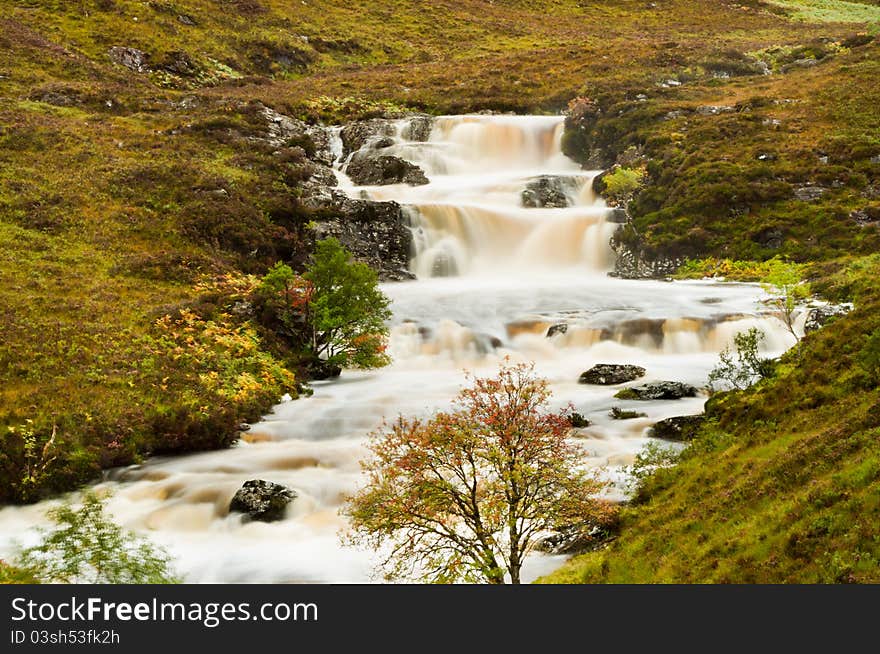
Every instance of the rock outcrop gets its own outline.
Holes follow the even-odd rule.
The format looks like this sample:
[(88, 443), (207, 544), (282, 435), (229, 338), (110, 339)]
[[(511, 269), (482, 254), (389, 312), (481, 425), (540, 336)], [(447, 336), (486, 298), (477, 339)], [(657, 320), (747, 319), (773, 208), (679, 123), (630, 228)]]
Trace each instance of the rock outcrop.
[(804, 325), (804, 332), (808, 333), (816, 331), (834, 320), (847, 314), (852, 308), (852, 304), (842, 304), (838, 305), (830, 304), (810, 309), (807, 314)]
[(658, 422), (649, 430), (649, 435), (655, 438), (676, 441), (689, 441), (693, 439), (705, 420), (705, 415), (692, 415), (688, 416), (678, 416), (665, 419)]
[(574, 190), (574, 182), (571, 178), (552, 176), (540, 176), (528, 182), (526, 187), (521, 194), (521, 201), (523, 206), (529, 208), (563, 208), (571, 205), (568, 193)]
[(305, 150), (308, 157), (313, 161), (325, 166), (332, 166), (334, 159), (330, 144), (330, 135), (327, 129), (321, 126), (308, 124), (304, 122), (279, 113), (267, 107), (263, 107), (262, 112), (267, 122), (267, 135), (266, 140), (275, 147), (283, 147), (294, 141), (299, 141), (306, 146)]
[(266, 522), (281, 520), (284, 516), (287, 505), (298, 496), (294, 491), (282, 485), (264, 480), (249, 480), (236, 492), (231, 501), (229, 508), (230, 512), (243, 513), (247, 519)]
[(356, 185), (383, 185), (396, 184), (423, 185), (430, 182), (420, 167), (399, 157), (380, 153), (374, 150), (360, 150), (353, 155), (344, 171)]
[(113, 62), (123, 66), (135, 72), (142, 73), (149, 71), (148, 61), (150, 57), (144, 52), (132, 47), (127, 47), (115, 46), (110, 48), (108, 55)]
[(639, 366), (624, 364), (598, 364), (580, 375), (579, 383), (585, 384), (606, 385), (614, 385), (632, 381), (646, 375), (646, 370)]
[(408, 269), (409, 259), (412, 246), (412, 234), (407, 225), (408, 220), (400, 204), (392, 201), (386, 202), (352, 199), (337, 191), (332, 191), (323, 213), (326, 217), (317, 221), (315, 231), (316, 239), (335, 237), (358, 260), (368, 264), (377, 271), (381, 281), (400, 281), (413, 279), (414, 275)]
[(625, 388), (618, 392), (615, 397), (619, 399), (625, 399), (646, 401), (657, 400), (675, 400), (690, 397), (695, 397), (698, 391), (695, 387), (681, 382), (666, 381), (648, 383), (640, 386)]

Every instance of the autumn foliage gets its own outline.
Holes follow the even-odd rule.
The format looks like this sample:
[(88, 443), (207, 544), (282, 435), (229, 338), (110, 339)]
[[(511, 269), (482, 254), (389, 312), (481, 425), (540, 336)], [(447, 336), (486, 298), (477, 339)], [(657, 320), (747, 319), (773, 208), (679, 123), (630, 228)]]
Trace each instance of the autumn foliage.
[(550, 532), (574, 528), (587, 530), (610, 523), (615, 509), (597, 496), (604, 484), (582, 468), (583, 452), (567, 438), (570, 427), (566, 413), (548, 411), (549, 390), (546, 381), (535, 376), (532, 365), (503, 365), (495, 378), (473, 378), (472, 385), (460, 392), (451, 411), (438, 413), (428, 420), (401, 418), (374, 434), (370, 445), (373, 457), (364, 463), (369, 482), (348, 504), (353, 543), (369, 546), (386, 554), (384, 565), (388, 578), (419, 578), (436, 582), (519, 583), (524, 557)]

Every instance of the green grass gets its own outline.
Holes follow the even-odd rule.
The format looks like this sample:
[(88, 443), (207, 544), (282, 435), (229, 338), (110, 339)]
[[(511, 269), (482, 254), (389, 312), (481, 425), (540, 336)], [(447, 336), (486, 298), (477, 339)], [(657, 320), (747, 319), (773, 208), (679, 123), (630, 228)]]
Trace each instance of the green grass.
[(805, 21), (820, 22), (848, 22), (857, 23), (880, 22), (880, 8), (875, 3), (853, 2), (841, 0), (766, 0), (768, 4), (782, 8), (788, 11), (793, 19)]
[[(297, 359), (243, 318), (229, 317), (227, 296), (199, 285), (204, 280), (260, 273), (282, 258), (301, 268), (309, 253), (308, 222), (316, 218), (297, 203), (298, 188), (309, 168), (296, 144), (279, 149), (259, 144), (266, 127), (256, 101), (310, 120), (340, 121), (416, 109), (437, 113), (485, 110), (556, 112), (581, 93), (600, 98), (610, 111), (601, 136), (606, 149), (640, 147), (648, 158), (645, 190), (636, 196), (635, 221), (651, 248), (679, 247), (688, 237), (705, 246), (692, 255), (747, 259), (773, 256), (753, 245), (752, 232), (779, 224), (793, 226), (782, 253), (802, 260), (877, 248), (875, 231), (855, 229), (838, 215), (863, 206), (860, 194), (876, 179), (877, 103), (875, 46), (829, 48), (827, 42), (844, 43), (862, 26), (792, 21), (755, 2), (742, 6), (669, 0), (654, 10), (641, 0), (582, 2), (574, 0), (471, 0), (430, 3), (356, 0), (298, 3), (275, 0), (80, 0), (0, 1), (0, 307), (0, 437), (0, 501), (29, 501), (94, 479), (102, 467), (127, 463), (154, 452), (221, 446), (234, 439), (236, 423), (268, 408), (289, 385), (280, 369), (296, 369)], [(213, 371), (228, 375), (220, 386), (205, 386), (198, 365), (180, 365), (173, 341), (157, 354), (155, 343), (164, 337), (156, 319), (193, 311), (203, 347), (218, 327), (235, 334), (239, 346), (262, 338), (247, 370), (236, 368), (236, 348), (210, 347)], [(844, 184), (811, 208), (773, 199), (778, 177), (790, 185), (812, 176), (812, 142), (828, 150), (833, 165), (826, 179)], [(780, 68), (801, 55), (822, 60), (816, 67), (774, 77), (716, 77), (717, 70), (754, 71), (742, 54), (775, 48), (772, 62)], [(760, 104), (753, 113), (661, 121), (666, 111), (703, 104), (747, 102), (751, 98), (798, 98), (799, 104)], [(60, 454), (41, 483), (21, 482), (25, 460), (40, 455), (54, 431)], [(108, 52), (121, 45), (145, 51), (150, 70), (138, 73), (111, 62)], [(729, 195), (724, 179), (736, 193), (750, 192), (748, 219), (740, 225), (718, 209)], [(240, 374), (271, 370), (271, 381), (247, 398), (234, 399)], [(781, 148), (778, 163), (766, 168), (750, 158), (757, 148)], [(675, 90), (657, 84), (674, 76), (691, 81)], [(765, 130), (762, 118), (782, 119), (784, 130)], [(642, 91), (649, 100), (633, 104)]]
[(836, 263), (832, 275), (822, 273), (817, 286), (836, 299), (853, 299), (857, 309), (830, 327), (808, 335), (779, 365), (776, 376), (745, 392), (717, 394), (706, 405), (710, 420), (676, 466), (649, 477), (638, 494), (639, 502), (625, 510), (619, 537), (606, 549), (575, 558), (543, 581), (554, 583), (715, 583), (877, 583), (880, 579), (880, 540), (877, 529), (880, 503), (880, 394), (876, 379), (859, 365), (868, 335), (880, 326), (880, 296), (875, 281), (880, 263), (876, 255), (844, 265)]

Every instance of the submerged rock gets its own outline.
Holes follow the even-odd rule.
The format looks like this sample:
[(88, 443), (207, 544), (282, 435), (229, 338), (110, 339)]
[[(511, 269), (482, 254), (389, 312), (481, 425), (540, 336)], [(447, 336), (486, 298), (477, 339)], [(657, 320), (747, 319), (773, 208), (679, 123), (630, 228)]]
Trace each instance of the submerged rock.
[(547, 338), (551, 338), (557, 335), (566, 334), (568, 331), (569, 325), (566, 323), (558, 323), (549, 327), (546, 336)]
[(354, 183), (358, 185), (383, 185), (404, 183), (414, 186), (428, 184), (428, 179), (420, 167), (399, 157), (385, 154), (378, 154), (374, 151), (359, 151), (352, 158), (345, 171)]
[(282, 485), (262, 480), (249, 480), (236, 492), (230, 503), (229, 508), (230, 512), (244, 513), (248, 519), (266, 522), (276, 521), (283, 518), (287, 505), (298, 496), (294, 491)]
[(579, 382), (583, 384), (612, 385), (628, 382), (642, 377), (646, 374), (646, 370), (642, 367), (628, 364), (598, 364), (580, 375)]
[(658, 422), (649, 430), (649, 435), (655, 438), (676, 441), (688, 441), (693, 439), (705, 420), (705, 415), (692, 415), (688, 416), (678, 416), (665, 419)]
[(649, 383), (639, 386), (622, 389), (614, 396), (619, 399), (626, 399), (647, 401), (656, 400), (675, 400), (687, 397), (695, 397), (698, 391), (695, 387), (681, 382), (665, 381)]

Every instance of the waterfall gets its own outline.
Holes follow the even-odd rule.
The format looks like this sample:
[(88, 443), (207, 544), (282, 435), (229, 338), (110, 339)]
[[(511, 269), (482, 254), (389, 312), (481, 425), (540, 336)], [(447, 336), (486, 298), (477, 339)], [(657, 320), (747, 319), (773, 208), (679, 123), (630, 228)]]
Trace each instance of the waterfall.
[[(613, 397), (620, 388), (578, 384), (579, 374), (597, 363), (634, 363), (648, 370), (642, 381), (676, 380), (702, 387), (722, 348), (729, 346), (737, 333), (754, 326), (765, 332), (764, 355), (773, 357), (792, 345), (793, 337), (760, 303), (765, 294), (758, 285), (699, 282), (623, 281), (605, 275), (612, 264), (608, 241), (616, 226), (606, 222), (606, 207), (591, 191), (595, 172), (583, 171), (560, 153), (562, 118), (554, 116), (477, 116), (438, 117), (426, 141), (409, 140), (406, 120), (395, 122), (384, 151), (421, 166), (430, 181), (424, 185), (354, 186), (341, 165), (337, 173), (341, 188), (353, 197), (394, 200), (405, 206), (413, 233), (415, 281), (382, 285), (392, 302), (389, 349), (394, 363), (379, 371), (345, 371), (339, 381), (314, 383), (314, 397), (281, 403), (244, 435), (240, 445), (229, 450), (153, 460), (111, 473), (102, 486), (114, 492), (108, 506), (118, 521), (168, 547), (189, 582), (361, 582), (370, 580), (375, 561), (368, 553), (341, 546), (338, 533), (347, 527), (339, 512), (345, 498), (361, 484), (366, 435), (397, 415), (423, 416), (447, 407), (464, 382), (463, 370), (490, 376), (502, 360), (534, 362), (538, 374), (549, 380), (557, 408), (570, 403), (593, 424), (577, 433), (586, 466), (601, 467), (615, 483), (609, 495), (623, 497), (619, 472), (648, 440), (647, 430), (654, 420), (701, 411), (705, 397), (630, 404), (648, 418), (620, 421), (609, 418), (609, 408), (625, 404)], [(244, 481), (260, 478), (290, 486), (298, 494), (283, 520), (272, 524), (248, 522), (228, 512), (229, 500)], [(31, 538), (47, 504), (0, 509), (0, 557), (8, 553), (14, 534)], [(559, 559), (536, 554), (527, 559), (526, 580), (557, 566)], [(557, 207), (526, 206), (524, 192), (543, 188)], [(343, 147), (339, 128), (331, 130), (331, 148), (340, 161)]]

